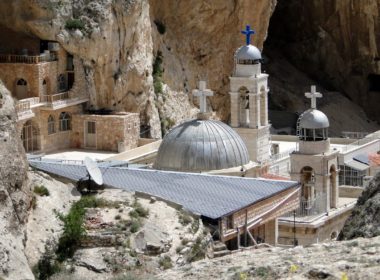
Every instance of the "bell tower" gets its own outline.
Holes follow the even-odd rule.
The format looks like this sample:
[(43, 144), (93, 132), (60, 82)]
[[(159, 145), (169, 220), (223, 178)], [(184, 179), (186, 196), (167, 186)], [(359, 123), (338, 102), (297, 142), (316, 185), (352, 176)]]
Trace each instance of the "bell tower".
[(338, 178), (337, 161), (338, 151), (330, 150), (330, 141), (328, 137), (329, 120), (324, 113), (316, 109), (316, 98), (321, 98), (322, 94), (316, 92), (316, 86), (311, 86), (311, 92), (305, 94), (306, 97), (311, 99), (311, 108), (304, 112), (299, 118), (297, 122), (298, 147), (297, 151), (290, 154), (291, 168), (291, 179), (297, 181), (301, 181), (301, 208), (304, 207), (308, 215), (315, 215), (327, 212), (332, 208), (336, 208), (338, 204)]
[(231, 125), (244, 141), (248, 149), (251, 160), (257, 162), (264, 162), (270, 158), (270, 125), (268, 121), (268, 75), (261, 72), (261, 53), (258, 48), (250, 44), (250, 36), (255, 33), (248, 24), (242, 32), (246, 37), (246, 44), (235, 51), (234, 62), (234, 69), (233, 74), (230, 78), (230, 91), (231, 117)]

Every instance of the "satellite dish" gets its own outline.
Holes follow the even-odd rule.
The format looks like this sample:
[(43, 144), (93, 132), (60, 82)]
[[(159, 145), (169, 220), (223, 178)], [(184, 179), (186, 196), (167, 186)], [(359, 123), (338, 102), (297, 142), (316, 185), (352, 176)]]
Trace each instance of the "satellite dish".
[(84, 163), (86, 167), (88, 173), (91, 179), (98, 185), (102, 185), (103, 183), (103, 177), (101, 172), (98, 166), (97, 167), (97, 163), (90, 158), (88, 157), (87, 156), (84, 160)]

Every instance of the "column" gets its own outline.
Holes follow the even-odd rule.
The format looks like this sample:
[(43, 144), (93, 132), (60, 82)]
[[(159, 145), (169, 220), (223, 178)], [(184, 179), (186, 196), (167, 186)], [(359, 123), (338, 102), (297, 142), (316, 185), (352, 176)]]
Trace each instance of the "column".
[(261, 102), (260, 106), (261, 114), (261, 125), (263, 126), (267, 126), (268, 124), (268, 92), (269, 91), (265, 90), (261, 92)]
[(277, 245), (278, 235), (278, 224), (277, 219), (274, 219), (265, 224), (265, 242), (271, 245), (275, 246)]
[(260, 126), (260, 96), (257, 94), (249, 94), (249, 101), (250, 105), (249, 116), (250, 122), (249, 127), (252, 128), (256, 128)]
[(238, 127), (240, 126), (239, 119), (239, 93), (237, 92), (230, 92), (230, 97), (231, 115), (231, 126), (234, 127)]

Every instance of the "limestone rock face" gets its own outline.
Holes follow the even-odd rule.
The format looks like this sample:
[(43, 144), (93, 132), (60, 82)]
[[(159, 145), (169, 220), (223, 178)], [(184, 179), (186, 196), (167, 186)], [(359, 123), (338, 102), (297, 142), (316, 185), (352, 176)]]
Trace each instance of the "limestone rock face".
[(27, 181), (27, 164), (24, 150), (20, 141), (19, 134), (16, 130), (16, 115), (13, 101), (8, 92), (0, 81), (0, 94), (4, 103), (0, 109), (0, 193), (0, 278), (5, 277), (5, 279), (34, 279), (29, 267), (25, 256), (23, 252), (25, 239), (24, 232), (24, 226), (27, 220), (30, 203), (32, 196)]
[[(45, 40), (59, 41), (68, 52), (79, 57), (85, 70), (87, 87), (93, 107), (140, 112), (142, 123), (151, 126), (151, 136), (160, 138), (160, 121), (169, 122), (169, 126), (195, 115), (193, 103), (188, 94), (200, 78), (208, 80), (210, 88), (216, 91), (216, 96), (212, 98), (212, 108), (218, 111), (222, 119), (227, 119), (229, 114), (228, 97), (228, 77), (232, 71), (233, 63), (232, 55), (237, 47), (244, 43), (244, 37), (239, 35), (241, 29), (248, 23), (257, 28), (253, 41), (257, 46), (262, 47), (267, 31), (270, 17), (277, 0), (239, 1), (188, 1), (167, 0), (163, 1), (149, 0), (100, 0), (90, 1), (80, 0), (76, 1), (66, 0), (16, 0), (0, 2), (0, 24), (19, 32), (25, 32)], [(159, 50), (163, 55), (163, 91), (158, 94), (154, 93), (152, 64)], [(65, 24), (71, 19), (77, 19), (83, 24), (83, 28), (72, 30), (66, 29)]]
[(370, 183), (368, 188), (363, 192), (351, 214), (351, 215), (346, 222), (339, 236), (339, 240), (348, 240), (360, 237), (372, 237), (380, 235), (380, 173), (378, 173), (373, 179)]
[[(270, 24), (269, 37), (274, 39), (273, 43), (284, 52), (287, 59), (299, 69), (318, 81), (328, 90), (342, 92), (355, 103), (361, 106), (372, 119), (380, 121), (380, 113), (377, 107), (380, 100), (380, 61), (379, 56), (380, 36), (380, 23), (379, 19), (380, 5), (380, 0), (357, 1), (351, 0), (343, 1), (339, 0), (327, 1), (312, 0), (308, 1), (289, 0), (280, 0)], [(298, 20), (289, 20), (291, 16)]]

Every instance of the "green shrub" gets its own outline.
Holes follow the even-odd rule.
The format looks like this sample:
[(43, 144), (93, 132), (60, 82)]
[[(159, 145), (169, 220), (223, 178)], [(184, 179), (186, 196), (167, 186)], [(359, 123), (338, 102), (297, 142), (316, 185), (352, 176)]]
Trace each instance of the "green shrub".
[(132, 206), (139, 217), (143, 217), (146, 218), (148, 216), (149, 212), (149, 210), (144, 208), (137, 200), (135, 200)]
[(198, 236), (194, 244), (191, 249), (188, 257), (188, 261), (192, 262), (195, 261), (200, 260), (205, 258), (206, 252), (206, 248), (203, 246), (202, 241), (202, 237), (200, 236)]
[(85, 27), (84, 23), (79, 19), (70, 19), (66, 21), (65, 28), (71, 30), (80, 29), (78, 30), (83, 30)]
[(131, 224), (130, 228), (130, 232), (133, 233), (137, 232), (140, 229), (141, 225), (140, 221), (138, 219), (134, 219)]
[(166, 31), (166, 26), (159, 20), (154, 20), (155, 26), (156, 24), (157, 29), (160, 34), (164, 34)]
[(45, 253), (43, 254), (38, 262), (32, 269), (34, 276), (39, 280), (44, 280), (49, 279), (52, 275), (57, 273), (61, 271), (61, 267), (58, 262), (53, 258), (55, 258), (54, 254), (52, 250), (45, 247)]
[(165, 256), (159, 259), (159, 263), (160, 267), (161, 267), (165, 270), (173, 267), (173, 265), (170, 257), (169, 256)]
[(85, 213), (85, 208), (89, 208), (114, 207), (115, 203), (114, 202), (110, 202), (104, 199), (98, 199), (93, 196), (82, 196), (81, 199), (73, 204), (68, 214), (64, 216), (65, 215), (58, 214), (58, 217), (64, 222), (64, 226), (63, 233), (59, 240), (57, 249), (56, 253), (60, 262), (68, 258), (72, 257), (76, 250), (78, 248), (83, 237), (85, 237), (84, 219)]
[(35, 186), (34, 189), (34, 193), (38, 194), (40, 196), (48, 196), (50, 195), (49, 191), (45, 186), (41, 185), (42, 186)]
[(32, 209), (36, 209), (37, 205), (37, 200), (36, 196), (33, 195), (32, 200), (31, 198), (30, 206)]
[(158, 51), (154, 60), (153, 65), (153, 71), (152, 76), (153, 74), (153, 80), (154, 90), (156, 94), (161, 94), (163, 93), (162, 76), (163, 71), (162, 64), (162, 53), (159, 51)]
[(121, 218), (121, 216), (120, 215), (116, 215), (114, 218), (116, 219), (114, 220), (120, 220)]

